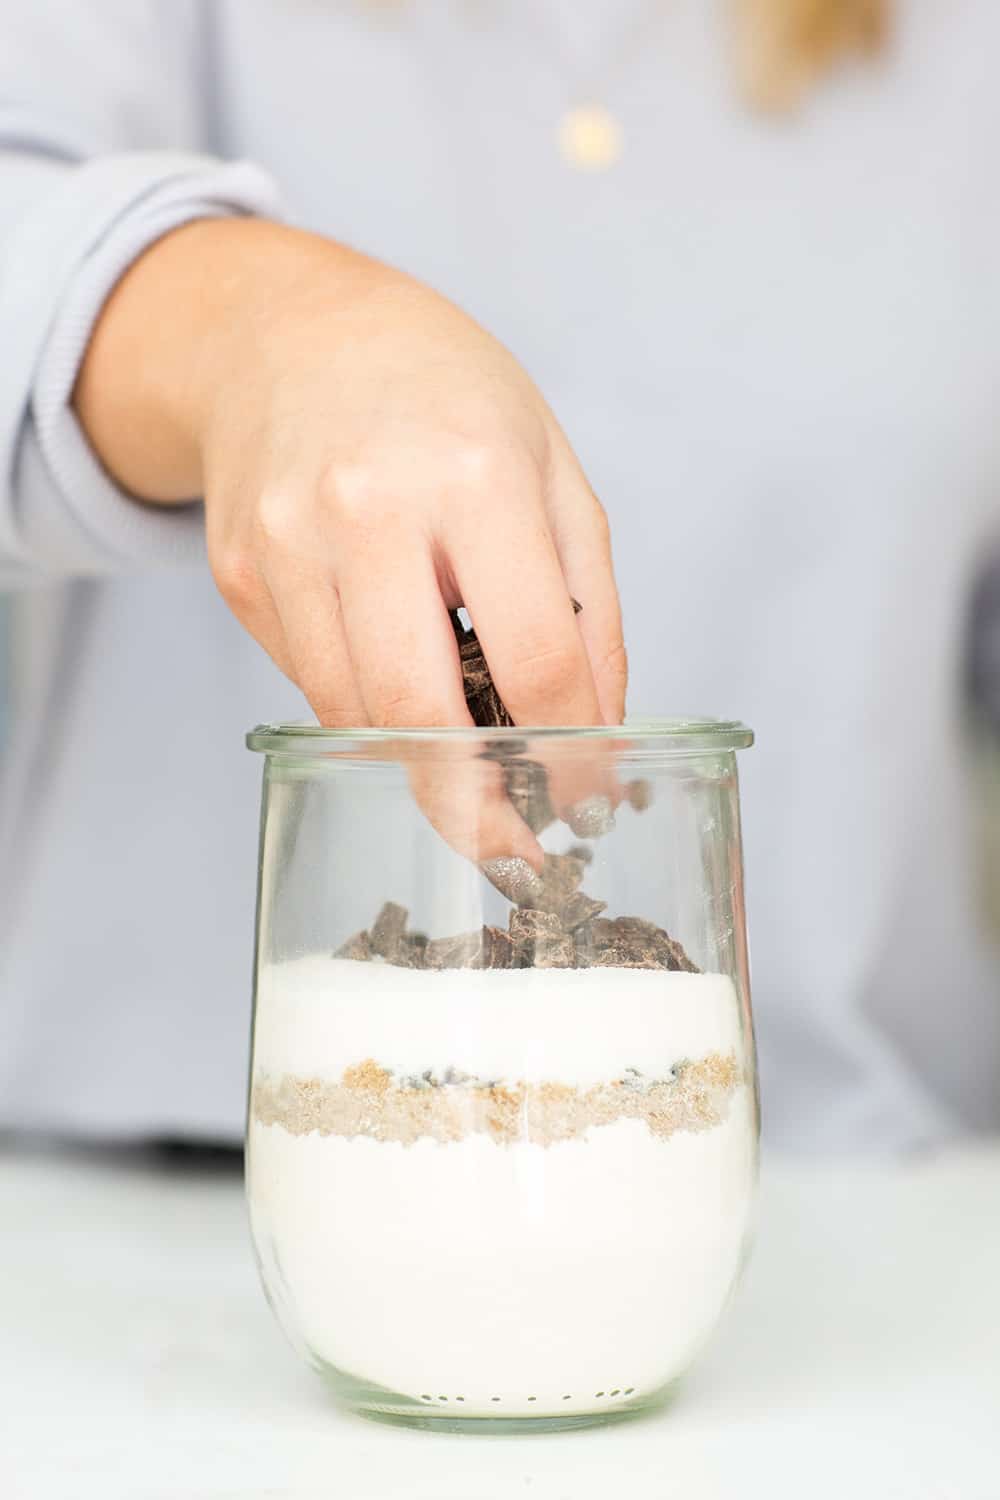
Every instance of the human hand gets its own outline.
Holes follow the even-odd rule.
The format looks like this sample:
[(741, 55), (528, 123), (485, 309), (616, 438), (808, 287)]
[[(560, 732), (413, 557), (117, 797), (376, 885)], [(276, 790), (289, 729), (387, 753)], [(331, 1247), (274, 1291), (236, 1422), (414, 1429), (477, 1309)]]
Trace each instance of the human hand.
[[(204, 493), (209, 561), (219, 589), (237, 618), (303, 692), (323, 725), (436, 726), (469, 724), (449, 608), (463, 603), (472, 617), (498, 691), (520, 725), (618, 723), (623, 715), (626, 666), (606, 519), (554, 417), (528, 376), (505, 349), (448, 301), (402, 274), (317, 236), (257, 221), (205, 220), (177, 229), (136, 262), (111, 298), (93, 338), (76, 394), (81, 418), (107, 467), (140, 498), (171, 504)], [(511, 847), (511, 829), (477, 833), (480, 857)], [(570, 596), (585, 604), (577, 620)]]

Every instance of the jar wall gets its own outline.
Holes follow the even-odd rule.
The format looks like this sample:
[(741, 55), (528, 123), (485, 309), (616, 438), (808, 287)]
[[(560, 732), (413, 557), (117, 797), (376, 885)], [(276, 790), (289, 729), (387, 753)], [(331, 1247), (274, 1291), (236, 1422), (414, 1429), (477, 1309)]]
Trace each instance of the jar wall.
[[(556, 1425), (609, 1418), (655, 1400), (686, 1368), (721, 1316), (744, 1258), (756, 1173), (757, 1103), (746, 960), (737, 782), (733, 750), (678, 755), (664, 742), (618, 740), (514, 743), (485, 774), (508, 783), (510, 765), (546, 765), (545, 785), (618, 787), (613, 827), (587, 838), (556, 816), (537, 832), (548, 859), (538, 879), (503, 895), (453, 836), (481, 821), (482, 782), (451, 745), (421, 745), (418, 771), (405, 751), (350, 747), (325, 757), (270, 754), (266, 763), (248, 1144), (248, 1187), (255, 1244), (267, 1294), (289, 1336), (353, 1406), (423, 1423), (507, 1422)], [(433, 799), (444, 794), (449, 810), (444, 824)]]

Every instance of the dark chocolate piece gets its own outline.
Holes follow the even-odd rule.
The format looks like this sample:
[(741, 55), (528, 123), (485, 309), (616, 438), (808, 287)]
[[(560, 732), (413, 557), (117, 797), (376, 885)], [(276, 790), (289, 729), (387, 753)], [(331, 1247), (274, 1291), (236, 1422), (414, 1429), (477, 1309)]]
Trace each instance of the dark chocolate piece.
[(627, 784), (626, 795), (631, 807), (638, 812), (646, 811), (652, 804), (654, 793), (652, 784), (648, 779), (641, 778), (633, 780)]
[(472, 628), (466, 629), (462, 624), (457, 610), (451, 610), (450, 616), (458, 645), (466, 703), (475, 725), (479, 727), (513, 727), (514, 722), (497, 692), (476, 633)]
[[(403, 966), (427, 969), (591, 966), (698, 971), (680, 944), (654, 923), (635, 918), (604, 918), (605, 904), (580, 890), (586, 867), (595, 857), (588, 845), (576, 844), (564, 854), (546, 854), (541, 875), (520, 857), (508, 856), (484, 862), (483, 873), (514, 906), (508, 932), (486, 926), (477, 931), (429, 941), (423, 933), (406, 933), (407, 911), (396, 903), (386, 902), (369, 932), (356, 933), (338, 952), (338, 956), (359, 959), (378, 957)], [(488, 740), (479, 755), (501, 765), (507, 797), (529, 828), (538, 835), (556, 820), (544, 765), (526, 758), (527, 740), (515, 738)], [(513, 721), (494, 685), (475, 629), (463, 625), (457, 609), (449, 612), (458, 645), (466, 700), (473, 722), (480, 727), (512, 727)], [(596, 794), (579, 801), (564, 817), (577, 838), (597, 838), (614, 827), (614, 810), (610, 798)], [(633, 809), (641, 812), (652, 803), (652, 783), (637, 778), (626, 785), (625, 794)], [(574, 612), (579, 613), (582, 606), (573, 599)]]
[(450, 937), (429, 940), (425, 953), (425, 965), (426, 969), (469, 968), (484, 968), (484, 950), (483, 929), (475, 931)]
[(516, 967), (572, 967), (576, 950), (556, 914), (535, 909), (521, 908), (510, 912), (509, 927)]
[(607, 903), (588, 896), (581, 891), (572, 896), (559, 912), (562, 923), (567, 932), (574, 933), (605, 910)]
[(547, 935), (537, 939), (534, 945), (532, 966), (536, 968), (571, 968), (575, 966), (576, 952), (572, 937), (568, 933), (561, 935)]
[(370, 938), (371, 950), (376, 955), (394, 962), (402, 946), (408, 917), (407, 909), (397, 903), (389, 901), (383, 905), (371, 929)]
[(457, 936), (430, 940), (425, 947), (424, 966), (429, 969), (470, 968), (512, 968), (514, 960), (512, 939), (508, 933), (491, 926), (485, 926), (478, 930)]
[(586, 868), (584, 862), (572, 855), (545, 854), (541, 881), (519, 897), (519, 905), (524, 909), (533, 909), (558, 916), (563, 931), (570, 932), (599, 914), (605, 909), (606, 903), (590, 898), (578, 890)]
[(509, 922), (510, 935), (516, 945), (534, 941), (541, 937), (561, 937), (565, 932), (557, 914), (531, 909), (516, 909), (511, 912)]
[(360, 961), (369, 961), (372, 956), (369, 934), (366, 929), (351, 936), (335, 953), (334, 957)]
[(665, 966), (657, 957), (653, 950), (624, 943), (612, 943), (582, 952), (577, 949), (579, 967), (612, 967), (616, 968), (662, 970)]
[(689, 956), (679, 941), (669, 937), (664, 933), (666, 940), (671, 944), (675, 961), (672, 966), (678, 970), (693, 973), (701, 972), (698, 966)]
[(528, 747), (527, 741), (517, 738), (506, 740), (489, 741), (479, 754), (479, 758), (493, 761), (506, 762), (524, 755)]
[(619, 917), (615, 921), (618, 939), (637, 949), (644, 946), (652, 949), (661, 967), (674, 970), (685, 968), (690, 972), (697, 972), (681, 947), (661, 928), (649, 921), (633, 917)]
[(428, 938), (426, 934), (419, 932), (405, 934), (396, 957), (393, 961), (410, 968), (424, 968), (426, 952), (428, 944)]
[(576, 888), (582, 864), (575, 856), (547, 856), (543, 904), (515, 906), (510, 913), (509, 932), (489, 925), (472, 932), (428, 941), (426, 934), (405, 932), (406, 910), (394, 902), (385, 903), (371, 931), (354, 934), (337, 952), (336, 956), (363, 961), (378, 957), (399, 966), (437, 970), (449, 968), (609, 967), (698, 971), (681, 945), (653, 922), (633, 917), (603, 918), (604, 904)]
[(522, 759), (514, 759), (504, 763), (503, 768), (507, 796), (523, 820), (534, 833), (541, 833), (555, 821), (556, 815), (549, 795), (547, 771), (539, 762)]
[[(458, 608), (449, 612), (459, 651), (466, 702), (474, 723), (479, 727), (513, 727), (514, 722), (495, 687), (478, 637), (473, 627), (466, 628), (462, 623)], [(579, 613), (583, 607), (574, 598), (572, 602), (575, 613)]]
[(586, 868), (585, 862), (570, 854), (554, 854), (546, 853), (543, 861), (542, 880), (547, 897), (554, 902), (552, 909), (556, 909), (578, 891), (584, 876)]
[(588, 966), (609, 966), (653, 968), (699, 972), (680, 945), (654, 923), (634, 917), (598, 918), (589, 923), (584, 953)]
[(514, 943), (509, 932), (492, 926), (485, 926), (483, 930), (484, 967), (493, 968), (512, 968), (515, 964)]

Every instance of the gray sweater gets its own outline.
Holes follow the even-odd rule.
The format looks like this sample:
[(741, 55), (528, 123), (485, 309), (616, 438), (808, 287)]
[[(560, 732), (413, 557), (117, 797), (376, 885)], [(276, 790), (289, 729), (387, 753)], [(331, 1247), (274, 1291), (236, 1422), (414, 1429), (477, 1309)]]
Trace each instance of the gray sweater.
[[(248, 1029), (258, 770), (240, 736), (257, 719), (302, 714), (304, 704), (225, 611), (204, 564), (201, 507), (161, 511), (119, 493), (90, 452), (68, 403), (101, 300), (137, 254), (171, 227), (201, 214), (280, 213), (398, 263), (456, 298), (514, 349), (551, 398), (613, 518), (639, 711), (740, 714), (759, 731), (744, 777), (753, 952), (767, 1123), (775, 1138), (805, 1146), (893, 1147), (1000, 1124), (1000, 977), (974, 922), (973, 862), (955, 723), (956, 656), (968, 579), (1000, 496), (997, 410), (1000, 296), (995, 154), (1000, 108), (991, 70), (1000, 24), (993, 0), (906, 4), (892, 61), (830, 82), (799, 119), (775, 126), (749, 116), (733, 97), (717, 15), (700, 0), (666, 4), (631, 52), (620, 35), (621, 6), (599, 0), (585, 13), (555, 1), (474, 6), (419, 0), (396, 8), (333, 0), (6, 0), (0, 29), (0, 584), (13, 592), (13, 710), (0, 766), (0, 1127), (132, 1136), (165, 1132), (233, 1138), (240, 1134)], [(573, 174), (553, 146), (559, 110), (603, 58), (627, 142), (622, 162), (603, 176)]]

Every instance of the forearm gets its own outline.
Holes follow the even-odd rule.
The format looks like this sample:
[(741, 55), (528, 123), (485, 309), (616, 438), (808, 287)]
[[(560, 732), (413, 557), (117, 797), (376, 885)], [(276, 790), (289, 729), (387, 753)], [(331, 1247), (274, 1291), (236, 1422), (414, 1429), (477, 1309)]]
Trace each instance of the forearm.
[[(516, 723), (593, 723), (621, 718), (624, 663), (606, 520), (545, 401), (511, 354), (446, 299), (401, 273), (319, 237), (256, 220), (201, 219), (159, 239), (124, 274), (91, 332), (74, 399), (90, 443), (111, 475), (135, 497), (167, 504), (204, 497), (207, 556), (221, 592), (237, 617), (303, 691), (323, 723), (460, 724), (468, 721), (449, 609), (463, 602), (472, 615), (499, 690)], [(495, 828), (482, 847), (511, 853), (526, 833)], [(573, 597), (586, 601), (581, 625), (573, 615)]]
[(320, 267), (332, 296), (373, 273), (373, 263), (320, 237), (257, 219), (209, 218), (186, 224), (157, 241), (128, 270), (109, 297), (93, 331), (74, 392), (74, 406), (90, 442), (108, 473), (135, 497), (165, 504), (186, 502), (204, 493), (204, 436), (220, 381), (253, 382), (265, 357), (269, 321), (296, 298), (297, 292)]

